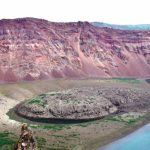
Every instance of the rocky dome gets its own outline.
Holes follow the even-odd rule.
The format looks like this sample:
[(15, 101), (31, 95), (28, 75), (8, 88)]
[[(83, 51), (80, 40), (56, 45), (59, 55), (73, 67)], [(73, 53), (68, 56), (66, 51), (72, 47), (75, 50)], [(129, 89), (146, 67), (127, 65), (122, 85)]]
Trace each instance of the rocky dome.
[(55, 23), (40, 19), (30, 18), (22, 18), (24, 19), (4, 20), (0, 20), (0, 82), (13, 82), (23, 80), (49, 79), (56, 78), (66, 78), (101, 77), (127, 76), (129, 77), (133, 76), (140, 77), (150, 77), (150, 31), (134, 31), (120, 30), (108, 28), (99, 28), (87, 22), (63, 23)]
[(48, 93), (39, 95), (39, 96), (32, 99), (24, 102), (24, 103), (17, 106), (15, 111), (19, 115), (26, 118), (37, 121), (51, 121), (52, 119), (75, 120), (85, 120), (101, 118), (105, 116), (119, 112), (127, 112), (134, 111), (132, 112), (141, 111), (147, 111), (149, 108), (150, 104), (149, 99), (150, 101), (150, 93), (146, 90), (130, 88), (102, 87), (97, 86), (99, 87), (91, 87), (77, 88), (63, 91), (53, 92)]

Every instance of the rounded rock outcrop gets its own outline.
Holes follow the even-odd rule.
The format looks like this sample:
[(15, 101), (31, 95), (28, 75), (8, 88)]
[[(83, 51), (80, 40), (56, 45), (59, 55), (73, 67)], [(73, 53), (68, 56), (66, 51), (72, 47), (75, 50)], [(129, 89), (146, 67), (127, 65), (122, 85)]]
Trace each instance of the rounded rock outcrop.
[(74, 120), (87, 120), (101, 118), (108, 115), (122, 111), (136, 111), (141, 109), (142, 110), (148, 108), (150, 98), (150, 94), (147, 92), (140, 89), (121, 88), (101, 87), (87, 87), (85, 88), (78, 88), (67, 90), (42, 94), (16, 107), (16, 113), (19, 115), (29, 119), (38, 120), (42, 119), (49, 120), (53, 119)]

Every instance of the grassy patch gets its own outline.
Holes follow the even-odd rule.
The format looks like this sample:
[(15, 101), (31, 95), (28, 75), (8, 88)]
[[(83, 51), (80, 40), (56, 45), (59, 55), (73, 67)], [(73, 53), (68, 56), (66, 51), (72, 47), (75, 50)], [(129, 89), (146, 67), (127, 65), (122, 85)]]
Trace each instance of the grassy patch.
[(44, 107), (45, 107), (47, 103), (44, 99), (46, 96), (46, 94), (41, 94), (35, 98), (32, 99), (27, 102), (27, 104), (33, 104), (38, 105)]
[(57, 131), (65, 129), (69, 129), (72, 128), (68, 125), (58, 124), (50, 124), (48, 125), (30, 125), (31, 128), (38, 128), (50, 130)]
[(141, 83), (141, 81), (135, 78), (123, 78), (116, 77), (112, 78), (113, 80), (123, 82), (135, 84), (137, 84)]
[(54, 134), (56, 135), (50, 135), (56, 138), (60, 138), (58, 139), (62, 138), (60, 139), (66, 139), (67, 140), (71, 138), (79, 138), (80, 134), (78, 133), (73, 132), (67, 135), (58, 135)]
[(10, 138), (10, 133), (6, 132), (0, 132), (0, 149), (3, 149), (12, 148), (16, 142)]
[(36, 137), (37, 145), (38, 143), (38, 148), (44, 148), (44, 147), (46, 144), (46, 140), (45, 139), (40, 137)]
[(137, 114), (139, 115), (136, 114), (132, 114), (128, 113), (128, 114), (119, 115), (111, 117), (107, 117), (106, 120), (108, 120), (120, 122), (125, 123), (129, 125), (133, 124), (144, 118), (144, 116), (142, 115)]
[(86, 127), (92, 124), (95, 124), (97, 122), (95, 121), (88, 121), (90, 122), (79, 123), (75, 125), (81, 127)]

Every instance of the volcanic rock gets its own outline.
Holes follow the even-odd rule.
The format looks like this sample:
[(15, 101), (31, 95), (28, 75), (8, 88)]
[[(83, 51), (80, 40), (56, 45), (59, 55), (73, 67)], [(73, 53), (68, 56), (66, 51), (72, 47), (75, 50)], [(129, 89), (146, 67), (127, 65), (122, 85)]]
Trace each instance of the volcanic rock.
[(32, 120), (41, 121), (45, 120), (47, 121), (51, 121), (52, 119), (75, 120), (85, 120), (101, 118), (108, 115), (120, 112), (128, 112), (132, 111), (134, 112), (145, 111), (149, 111), (150, 105), (150, 94), (148, 91), (139, 89), (125, 88), (100, 87), (86, 87), (82, 88), (79, 88), (62, 91), (46, 93), (47, 94), (42, 94), (37, 97), (34, 98), (21, 104), (16, 107), (16, 113), (21, 116)]

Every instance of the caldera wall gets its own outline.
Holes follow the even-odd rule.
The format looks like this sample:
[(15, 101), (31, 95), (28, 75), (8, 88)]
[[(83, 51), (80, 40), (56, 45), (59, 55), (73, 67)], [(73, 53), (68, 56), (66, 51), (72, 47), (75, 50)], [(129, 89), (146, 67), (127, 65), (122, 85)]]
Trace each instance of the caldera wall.
[(116, 76), (137, 77), (150, 77), (150, 31), (129, 31), (104, 28), (98, 28), (87, 22), (67, 23), (55, 23), (44, 20), (31, 18), (23, 18), (25, 19), (4, 20), (0, 20), (0, 82), (14, 82), (22, 80), (28, 80), (60, 78), (73, 78), (96, 77), (112, 77)]

